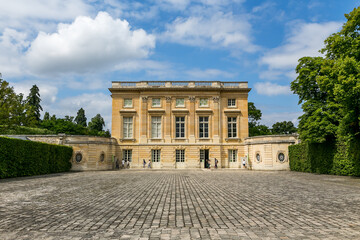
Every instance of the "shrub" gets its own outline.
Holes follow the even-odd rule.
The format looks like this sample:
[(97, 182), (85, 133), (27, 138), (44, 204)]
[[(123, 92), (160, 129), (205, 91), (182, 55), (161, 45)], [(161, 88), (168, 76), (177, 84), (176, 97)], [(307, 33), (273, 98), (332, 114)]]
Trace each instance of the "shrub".
[(336, 142), (332, 140), (321, 143), (309, 143), (307, 142), (289, 146), (289, 162), (291, 171), (309, 172), (323, 174), (330, 174), (354, 176), (360, 176), (360, 140), (345, 140)]
[(301, 144), (291, 145), (289, 147), (289, 161), (290, 169), (293, 171), (307, 172), (311, 172), (311, 162), (309, 157), (308, 156), (308, 144), (304, 143), (299, 143)]
[(72, 156), (73, 150), (71, 147), (29, 141), (0, 137), (0, 178), (27, 176), (61, 172), (65, 172), (70, 170), (71, 164), (70, 160)]

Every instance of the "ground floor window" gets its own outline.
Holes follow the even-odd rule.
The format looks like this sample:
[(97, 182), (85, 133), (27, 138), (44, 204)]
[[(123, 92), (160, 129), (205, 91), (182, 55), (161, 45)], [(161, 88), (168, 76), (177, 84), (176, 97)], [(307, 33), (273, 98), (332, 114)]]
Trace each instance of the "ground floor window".
[(229, 162), (236, 162), (237, 160), (237, 150), (229, 150), (229, 156), (228, 154)]
[(185, 160), (185, 150), (176, 150), (176, 162), (184, 162)]
[(160, 152), (161, 154), (160, 150), (156, 149), (152, 149), (154, 150), (151, 150), (151, 154), (152, 162), (160, 162)]
[(132, 162), (132, 150), (123, 150), (123, 157), (124, 161)]

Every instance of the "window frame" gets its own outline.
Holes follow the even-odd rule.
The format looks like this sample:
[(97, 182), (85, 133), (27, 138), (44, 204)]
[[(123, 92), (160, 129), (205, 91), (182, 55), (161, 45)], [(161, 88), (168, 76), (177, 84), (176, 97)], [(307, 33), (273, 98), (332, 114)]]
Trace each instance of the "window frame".
[(175, 155), (176, 157), (176, 163), (186, 162), (185, 161), (185, 149), (176, 149)]
[(123, 157), (124, 161), (132, 162), (132, 149), (123, 149)]
[[(209, 116), (199, 116), (199, 138), (203, 138), (205, 139), (209, 138)], [(205, 118), (207, 119), (205, 122)]]
[[(133, 139), (133, 118), (132, 116), (130, 117), (123, 117), (123, 139)], [(125, 120), (130, 119), (132, 120), (128, 122)], [(128, 127), (131, 126), (131, 129)]]
[[(160, 116), (151, 116), (151, 138), (154, 139), (161, 139), (162, 137), (162, 117)], [(154, 129), (154, 125), (155, 123), (156, 127)], [(154, 122), (155, 118), (157, 121)]]
[(228, 138), (237, 138), (237, 117), (227, 117), (228, 133)]
[[(234, 98), (229, 98), (228, 101), (228, 106), (229, 108), (233, 108), (236, 107), (236, 99)], [(231, 100), (231, 104), (229, 104), (230, 102)]]
[[(152, 98), (152, 107), (161, 107), (161, 98)], [(153, 104), (155, 103), (154, 100), (159, 100), (158, 106), (157, 104)]]
[(229, 162), (237, 162), (237, 149), (229, 149), (228, 152), (228, 158)]
[[(177, 138), (181, 139), (186, 137), (185, 133), (186, 127), (186, 125), (185, 120), (186, 122), (185, 116), (175, 116), (175, 138)], [(182, 118), (184, 119), (180, 120), (178, 119)]]
[(154, 162), (160, 162), (161, 158), (161, 150), (159, 149), (152, 149), (151, 152), (151, 161)]

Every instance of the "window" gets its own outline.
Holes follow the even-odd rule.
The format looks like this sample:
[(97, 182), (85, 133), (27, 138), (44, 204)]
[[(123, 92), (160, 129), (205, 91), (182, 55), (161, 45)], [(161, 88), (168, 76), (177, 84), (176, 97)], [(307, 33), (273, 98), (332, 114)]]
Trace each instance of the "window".
[(177, 98), (176, 101), (176, 107), (185, 107), (185, 103), (184, 98)]
[(237, 130), (236, 117), (228, 117), (228, 138), (236, 138), (237, 136)]
[(124, 117), (123, 120), (123, 138), (131, 139), (133, 136), (133, 118), (131, 117)]
[(235, 99), (228, 99), (228, 107), (235, 107), (236, 106), (236, 102)]
[(185, 150), (176, 150), (176, 162), (184, 162), (185, 160)]
[(229, 157), (228, 155), (229, 159), (229, 162), (236, 162), (237, 160), (237, 150), (229, 150)]
[(160, 162), (160, 152), (161, 154), (160, 150), (158, 150), (154, 149), (156, 150), (151, 150), (151, 156), (152, 162)]
[(176, 117), (175, 120), (176, 138), (185, 138), (185, 117)]
[(124, 99), (124, 107), (127, 108), (131, 108), (132, 106), (132, 99), (130, 98), (126, 99)]
[(208, 129), (209, 124), (208, 119), (209, 121), (209, 117), (199, 117), (199, 137), (202, 138), (207, 138), (209, 137), (209, 133)]
[(285, 161), (285, 157), (284, 153), (280, 152), (278, 155), (278, 159), (281, 163)]
[(153, 116), (151, 119), (151, 125), (152, 123), (151, 128), (152, 133), (151, 136), (153, 138), (161, 138), (161, 117), (159, 116)]
[(160, 107), (161, 106), (160, 99), (161, 98), (153, 98), (152, 101), (152, 107)]
[(123, 157), (124, 161), (132, 162), (132, 150), (123, 150)]
[(78, 163), (80, 163), (82, 160), (82, 154), (81, 153), (77, 153), (75, 157), (75, 161)]
[(207, 107), (208, 105), (208, 99), (206, 98), (200, 98), (200, 107)]

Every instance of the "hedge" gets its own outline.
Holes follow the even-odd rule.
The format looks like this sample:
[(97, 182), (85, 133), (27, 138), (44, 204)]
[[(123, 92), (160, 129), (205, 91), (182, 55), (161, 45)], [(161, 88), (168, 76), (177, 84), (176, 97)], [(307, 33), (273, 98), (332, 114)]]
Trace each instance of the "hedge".
[(354, 140), (350, 141), (343, 141), (341, 142), (329, 141), (322, 143), (302, 143), (289, 146), (289, 159), (290, 169), (293, 171), (307, 172), (323, 174), (330, 174), (354, 176), (360, 176), (360, 140)]
[(0, 137), (0, 178), (27, 176), (46, 174), (52, 173), (65, 172), (70, 170), (71, 166), (70, 160), (74, 150), (70, 147), (23, 140), (3, 137)]

